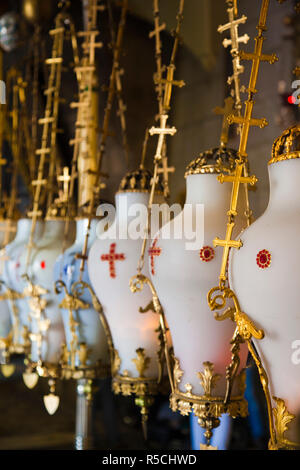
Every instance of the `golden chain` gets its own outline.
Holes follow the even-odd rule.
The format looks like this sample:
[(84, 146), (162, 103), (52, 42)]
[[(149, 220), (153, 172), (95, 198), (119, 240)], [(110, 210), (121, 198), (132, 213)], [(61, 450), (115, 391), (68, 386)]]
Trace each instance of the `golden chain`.
[[(155, 45), (157, 69), (155, 76), (155, 81), (157, 88), (158, 104), (159, 108), (160, 128), (157, 129), (153, 127), (148, 131), (150, 135), (159, 134), (156, 151), (154, 159), (154, 168), (150, 194), (148, 204), (148, 213), (146, 230), (142, 245), (141, 253), (137, 269), (138, 275), (141, 274), (144, 264), (145, 253), (147, 241), (150, 231), (151, 213), (156, 187), (160, 173), (164, 174), (164, 193), (167, 197), (169, 192), (167, 177), (168, 170), (165, 143), (165, 138), (167, 134), (173, 135), (176, 131), (174, 127), (170, 129), (166, 127), (168, 117), (167, 113), (170, 109), (170, 102), (172, 93), (172, 89), (174, 85), (181, 87), (185, 84), (183, 81), (177, 81), (173, 80), (175, 69), (175, 63), (176, 55), (180, 38), (179, 34), (183, 18), (184, 0), (180, 0), (177, 16), (176, 15), (177, 23), (174, 35), (175, 37), (169, 66), (167, 68), (167, 75), (166, 80), (162, 78), (161, 50), (160, 31), (165, 28), (165, 24), (159, 25), (159, 9), (158, 0), (153, 0), (154, 22), (155, 28), (149, 35), (150, 37), (155, 36)], [(145, 137), (143, 148), (142, 159), (143, 166), (146, 152), (147, 140)]]
[[(227, 82), (230, 85), (234, 84), (232, 91), (234, 98), (234, 104), (235, 114), (240, 117), (242, 108), (241, 95), (241, 91), (245, 91), (245, 87), (241, 87), (240, 80), (240, 76), (244, 71), (244, 67), (240, 65), (239, 44), (242, 43), (246, 44), (250, 37), (246, 34), (239, 37), (238, 30), (239, 25), (246, 23), (247, 17), (243, 14), (239, 19), (238, 16), (237, 1), (233, 2), (232, 0), (226, 0), (228, 17), (228, 23), (218, 27), (218, 32), (222, 33), (229, 30), (230, 34), (230, 39), (225, 38), (222, 43), (225, 49), (229, 46), (232, 59), (233, 71), (232, 76), (228, 77)], [(246, 208), (244, 213), (248, 227), (252, 221), (252, 211), (250, 208), (249, 198), (248, 183), (244, 183), (244, 188)], [(223, 128), (221, 138), (221, 146), (226, 145), (228, 138), (228, 133), (229, 125), (227, 118), (225, 106), (224, 111), (224, 117)], [(243, 176), (247, 178), (248, 176), (248, 163), (246, 163), (243, 170)], [(241, 133), (241, 123), (238, 126), (238, 132)]]
[[(124, 73), (124, 70), (120, 68), (119, 64), (116, 72), (115, 77), (116, 82), (115, 83), (117, 100), (118, 108), (117, 115), (119, 116), (121, 128), (122, 136), (122, 144), (125, 156), (126, 165), (129, 166), (129, 147), (127, 137), (126, 112), (127, 108), (124, 100), (122, 86), (122, 77)], [(109, 17), (110, 27), (112, 42), (112, 47), (115, 42), (115, 34), (113, 22), (113, 18), (111, 4), (111, 0), (107, 0), (107, 5)]]
[(263, 0), (262, 3), (258, 27), (258, 34), (255, 40), (255, 48), (253, 53), (248, 53), (240, 52), (239, 55), (241, 59), (253, 61), (248, 89), (248, 98), (245, 103), (244, 117), (231, 114), (227, 120), (231, 123), (236, 123), (241, 125), (240, 142), (238, 151), (239, 155), (233, 176), (219, 175), (218, 180), (233, 183), (227, 227), (225, 240), (219, 240), (217, 237), (214, 241), (214, 246), (223, 246), (223, 252), (220, 276), (220, 289), (224, 286), (227, 280), (227, 274), (226, 270), (228, 261), (229, 251), (231, 247), (238, 248), (243, 245), (240, 240), (236, 241), (231, 239), (237, 213), (237, 207), (240, 185), (242, 183), (247, 183), (254, 185), (257, 180), (255, 177), (244, 176), (245, 168), (247, 164), (247, 146), (250, 127), (253, 126), (265, 127), (268, 123), (265, 119), (256, 119), (252, 118), (254, 102), (254, 97), (257, 91), (256, 86), (259, 68), (261, 61), (266, 61), (272, 64), (277, 60), (276, 54), (268, 55), (262, 54), (262, 48), (264, 40), (263, 32), (266, 30), (266, 20), (269, 4), (269, 0)]
[[(39, 161), (36, 180), (32, 181), (34, 188), (33, 205), (32, 210), (27, 215), (32, 218), (30, 235), (27, 247), (26, 267), (26, 271), (28, 270), (36, 225), (38, 218), (42, 217), (43, 213), (41, 206), (41, 198), (42, 188), (48, 188), (47, 195), (47, 208), (51, 205), (54, 193), (54, 186), (56, 155), (56, 147), (58, 112), (60, 99), (59, 95), (60, 91), (63, 56), (63, 50), (66, 28), (66, 24), (69, 24), (73, 48), (75, 67), (77, 64), (78, 58), (76, 52), (76, 39), (75, 32), (72, 21), (68, 14), (62, 11), (56, 16), (54, 29), (50, 30), (49, 34), (54, 37), (51, 57), (44, 62), (51, 67), (48, 79), (48, 86), (44, 93), (46, 96), (46, 105), (44, 115), (45, 116), (37, 121), (43, 126), (41, 141), (41, 147), (34, 152), (39, 156)], [(49, 166), (48, 171), (46, 175), (45, 167), (48, 155)]]
[(95, 202), (99, 199), (102, 186), (101, 181), (102, 172), (101, 174), (103, 157), (105, 152), (106, 142), (109, 135), (109, 124), (113, 100), (116, 92), (116, 74), (119, 68), (119, 61), (120, 57), (127, 12), (128, 8), (128, 0), (123, 0), (122, 5), (121, 14), (118, 27), (116, 39), (113, 50), (113, 60), (109, 83), (108, 92), (102, 127), (102, 131), (97, 159), (96, 180), (95, 189), (92, 193), (89, 203), (87, 216), (88, 220), (88, 224), (82, 252), (80, 256), (81, 260), (80, 269), (80, 281), (81, 281), (85, 266), (85, 262), (87, 258), (88, 241), (91, 227), (91, 222), (94, 216), (95, 207)]

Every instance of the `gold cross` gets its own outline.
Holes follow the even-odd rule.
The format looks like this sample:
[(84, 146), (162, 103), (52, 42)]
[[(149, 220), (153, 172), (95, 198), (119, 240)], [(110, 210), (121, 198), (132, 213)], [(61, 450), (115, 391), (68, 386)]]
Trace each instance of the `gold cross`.
[(247, 124), (248, 128), (250, 126), (257, 126), (261, 128), (261, 129), (267, 126), (268, 125), (268, 121), (264, 118), (260, 119), (252, 118), (248, 115), (244, 116), (244, 117), (232, 114), (227, 117), (227, 119), (229, 124), (235, 123), (240, 124)]
[(164, 141), (166, 135), (171, 135), (173, 136), (177, 131), (175, 127), (169, 128), (166, 127), (166, 123), (168, 118), (168, 115), (164, 114), (160, 116), (160, 128), (156, 128), (152, 126), (149, 130), (149, 133), (151, 136), (158, 133), (159, 137), (157, 145), (155, 159), (157, 160), (161, 160), (162, 156), (162, 149)]
[(254, 82), (256, 82), (257, 76), (256, 68), (257, 70), (259, 66), (260, 61), (267, 62), (272, 65), (279, 60), (276, 54), (262, 54), (262, 42), (258, 41), (259, 37), (258, 35), (255, 39), (255, 47), (253, 53), (247, 53), (243, 51), (239, 51), (239, 56), (241, 60), (251, 60), (253, 63), (248, 92), (251, 93), (256, 93), (257, 91), (254, 86)]
[(175, 66), (172, 64), (167, 67), (167, 76), (165, 79), (155, 80), (156, 84), (165, 84), (164, 97), (164, 101), (163, 106), (165, 111), (169, 110), (170, 106), (169, 107), (171, 97), (172, 89), (173, 86), (177, 86), (181, 89), (184, 85), (185, 87), (185, 82), (182, 80), (173, 80), (175, 70)]
[(244, 15), (238, 20), (236, 19), (237, 13), (237, 4), (231, 1), (227, 1), (228, 5), (227, 11), (228, 13), (229, 21), (226, 25), (220, 26), (219, 25), (218, 32), (221, 33), (229, 29), (230, 29), (230, 39), (225, 38), (223, 41), (223, 45), (226, 49), (231, 44), (231, 51), (233, 67), (233, 75), (228, 78), (227, 82), (230, 86), (233, 81), (234, 83), (235, 103), (235, 107), (239, 112), (241, 108), (240, 88), (239, 75), (244, 72), (244, 67), (240, 65), (240, 58), (238, 52), (239, 47), (239, 43), (247, 43), (249, 39), (249, 35), (245, 34), (239, 38), (238, 31), (238, 26), (245, 23), (248, 18)]
[[(221, 174), (217, 177), (221, 183), (226, 182), (232, 182), (233, 184), (231, 199), (231, 204), (229, 212), (228, 210), (228, 215), (231, 221), (231, 217), (237, 215), (237, 210), (236, 212), (238, 198), (239, 188), (241, 183), (254, 185), (258, 179), (255, 176), (247, 177), (242, 176), (244, 167), (244, 163), (243, 162), (236, 165), (235, 173), (231, 176)], [(225, 240), (220, 240), (218, 237), (213, 240), (214, 246), (220, 246), (224, 247), (222, 259), (221, 269), (220, 276), (220, 281), (226, 281), (226, 274), (227, 262), (229, 251), (231, 247), (239, 249), (242, 245), (241, 239), (236, 241), (231, 239), (232, 233), (235, 223), (230, 221), (227, 224)]]
[(168, 159), (166, 153), (166, 146), (165, 141), (163, 146), (162, 153), (162, 168), (158, 168), (157, 173), (159, 174), (163, 174), (163, 176), (164, 196), (167, 198), (169, 195), (169, 187), (168, 183), (169, 177), (169, 173), (173, 173), (175, 171), (175, 167), (168, 167)]
[(63, 200), (65, 200), (65, 202), (68, 198), (68, 193), (69, 183), (71, 179), (71, 177), (69, 174), (69, 169), (66, 165), (63, 169), (63, 175), (59, 175), (57, 178), (57, 179), (59, 182), (63, 182)]
[(221, 246), (224, 248), (223, 252), (221, 268), (220, 275), (219, 277), (221, 281), (225, 281), (227, 277), (226, 274), (227, 265), (227, 261), (229, 253), (229, 251), (231, 247), (239, 249), (242, 245), (241, 239), (237, 240), (232, 240), (231, 238), (233, 229), (235, 224), (234, 225), (234, 222), (229, 223), (228, 221), (225, 239), (226, 240), (222, 240), (217, 237), (214, 239), (213, 244), (216, 248), (216, 246)]
[(238, 50), (238, 43), (247, 43), (249, 39), (249, 35), (245, 34), (239, 38), (238, 31), (238, 26), (245, 23), (248, 18), (244, 15), (238, 19), (234, 19), (234, 8), (228, 8), (229, 18), (229, 22), (224, 25), (220, 25), (217, 30), (220, 34), (227, 30), (230, 30), (231, 39), (224, 38), (223, 45), (225, 48), (232, 44), (232, 49)]
[(154, 30), (149, 33), (149, 38), (151, 38), (155, 36), (156, 42), (156, 46), (157, 48), (156, 53), (160, 53), (160, 32), (166, 28), (166, 24), (164, 23), (163, 22), (160, 26), (159, 23), (159, 11), (158, 0), (154, 0)]
[(218, 175), (218, 179), (221, 183), (225, 182), (229, 182), (233, 183), (232, 193), (231, 198), (231, 204), (230, 209), (228, 212), (228, 216), (237, 216), (236, 206), (237, 208), (237, 201), (240, 183), (246, 184), (250, 184), (252, 187), (257, 181), (256, 175), (248, 176), (246, 177), (242, 175), (244, 167), (244, 163), (240, 163), (236, 165), (235, 173), (232, 175), (226, 175), (222, 174)]
[(232, 116), (233, 112), (234, 102), (233, 98), (229, 96), (229, 97), (225, 98), (224, 103), (224, 107), (218, 107), (214, 108), (213, 112), (218, 115), (223, 115), (222, 129), (220, 141), (222, 146), (223, 144), (225, 147), (228, 142), (228, 137), (230, 124), (228, 120), (228, 116)]

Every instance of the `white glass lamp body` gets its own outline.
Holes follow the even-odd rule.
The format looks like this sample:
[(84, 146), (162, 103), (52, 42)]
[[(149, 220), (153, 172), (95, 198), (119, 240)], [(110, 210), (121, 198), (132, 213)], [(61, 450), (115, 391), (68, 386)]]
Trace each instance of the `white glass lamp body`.
[[(64, 240), (64, 232), (65, 222), (62, 220), (46, 220), (43, 235), (37, 241), (32, 251), (28, 271), (29, 278), (34, 284), (48, 290), (47, 294), (41, 296), (41, 298), (46, 300), (47, 304), (44, 310), (45, 318), (51, 321), (49, 327), (43, 334), (41, 353), (39, 358), (37, 341), (32, 341), (31, 354), (31, 361), (36, 362), (40, 359), (46, 363), (57, 364), (61, 356), (62, 344), (65, 343), (65, 337), (63, 323), (59, 307), (59, 300), (54, 291), (54, 280), (53, 271), (55, 262), (62, 249), (64, 242), (67, 248), (73, 242), (73, 227), (71, 227), (68, 240)], [(34, 335), (40, 333), (37, 320), (32, 317), (31, 324), (31, 331)], [(21, 264), (24, 264), (27, 255), (26, 250), (21, 257)]]
[[(116, 217), (110, 228), (97, 239), (92, 246), (89, 255), (88, 264), (89, 276), (96, 294), (102, 305), (109, 324), (115, 349), (117, 350), (121, 360), (119, 374), (127, 374), (131, 377), (140, 377), (133, 361), (137, 356), (136, 350), (142, 347), (145, 351), (145, 355), (150, 358), (149, 366), (143, 374), (148, 378), (156, 378), (158, 374), (158, 366), (156, 354), (158, 350), (158, 333), (154, 331), (159, 327), (159, 317), (150, 310), (144, 314), (139, 312), (140, 307), (144, 308), (152, 301), (151, 291), (145, 287), (141, 292), (131, 293), (129, 286), (130, 278), (136, 273), (142, 245), (141, 237), (135, 240), (129, 237), (128, 232), (132, 219), (124, 208), (126, 204), (129, 211), (133, 208), (134, 204), (142, 204), (145, 208), (142, 222), (145, 226), (147, 214), (146, 209), (150, 193), (138, 192), (121, 192), (116, 195)], [(110, 263), (107, 259), (111, 251), (120, 258)], [(150, 275), (146, 264), (143, 272), (146, 276)], [(119, 233), (123, 234), (121, 239)]]
[[(178, 388), (180, 392), (186, 392), (185, 385), (190, 384), (194, 395), (203, 396), (204, 392), (198, 376), (198, 372), (203, 372), (203, 362), (211, 362), (214, 366), (214, 374), (221, 374), (221, 378), (216, 383), (212, 395), (224, 397), (226, 387), (225, 376), (225, 371), (231, 360), (230, 343), (236, 326), (230, 321), (216, 322), (207, 302), (207, 295), (210, 289), (218, 284), (222, 253), (221, 247), (213, 248), (213, 241), (216, 236), (222, 237), (226, 228), (227, 215), (230, 202), (231, 184), (219, 184), (216, 174), (193, 174), (187, 176), (187, 190), (186, 201), (182, 212), (159, 231), (155, 238), (155, 245), (158, 250), (158, 255), (149, 259), (152, 280), (163, 308), (170, 331), (174, 350), (174, 356), (179, 360), (180, 368), (183, 372)], [(187, 245), (192, 241), (185, 235), (191, 231), (191, 227), (199, 233), (203, 230), (204, 237), (203, 245), (194, 250), (188, 249)], [(204, 220), (199, 219), (196, 225), (197, 204), (204, 204)], [(183, 226), (182, 237), (175, 239), (175, 226)], [(241, 360), (241, 367), (245, 366), (246, 352), (242, 347)], [(168, 228), (170, 232), (170, 239), (161, 238)], [(200, 253), (202, 247), (203, 251), (201, 260)], [(239, 222), (240, 229), (242, 221)]]
[[(230, 284), (237, 296), (242, 310), (253, 320), (257, 327), (264, 330), (266, 336), (261, 340), (254, 341), (268, 375), (271, 395), (284, 400), (289, 412), (297, 415), (299, 427), (300, 403), (300, 339), (299, 282), (300, 253), (298, 242), (300, 231), (300, 199), (299, 194), (300, 158), (292, 160), (277, 162), (269, 166), (270, 186), (270, 197), (268, 206), (263, 215), (241, 234), (243, 245), (240, 250), (233, 250), (230, 259)], [(286, 432), (286, 437), (297, 440), (300, 444), (300, 432), (295, 436), (296, 419), (289, 424), (290, 432)], [(265, 252), (261, 253), (265, 249), (268, 257), (264, 256)]]
[[(29, 239), (32, 221), (26, 218), (23, 218), (18, 221), (16, 236), (14, 240), (6, 246), (5, 251), (8, 258), (4, 264), (3, 279), (7, 287), (20, 294), (23, 292), (25, 285), (22, 275), (25, 271), (25, 266), (26, 260), (24, 256)], [(23, 332), (25, 327), (29, 329), (30, 327), (29, 310), (27, 299), (21, 298), (14, 301), (14, 302), (18, 312), (18, 318), (19, 326), (17, 336), (14, 340), (18, 345), (23, 345), (24, 341)], [(34, 241), (37, 241), (42, 235), (44, 228), (44, 223), (40, 221), (37, 221)], [(15, 324), (15, 318), (11, 302), (8, 303), (10, 312), (12, 324)]]
[[(93, 366), (100, 360), (102, 364), (107, 364), (109, 360), (106, 337), (98, 312), (93, 308), (91, 295), (86, 288), (79, 298), (91, 306), (85, 309), (79, 309), (73, 313), (73, 317), (79, 323), (76, 329), (76, 333), (78, 340), (78, 344), (85, 343), (88, 351), (87, 366)], [(70, 294), (72, 285), (80, 279), (80, 268), (81, 260), (75, 257), (82, 253), (86, 235), (86, 231), (88, 223), (88, 219), (81, 219), (76, 221), (76, 238), (74, 244), (70, 247), (62, 254), (58, 258), (54, 268), (54, 274), (55, 280), (61, 279), (65, 284), (68, 291)], [(69, 313), (66, 309), (61, 309), (65, 332), (68, 350), (70, 351), (70, 345), (72, 338), (69, 321)], [(95, 242), (98, 220), (92, 220), (88, 242), (88, 247), (87, 252), (89, 252), (91, 245)], [(85, 263), (85, 267), (82, 278), (83, 282), (90, 284), (87, 268), (87, 263)], [(58, 296), (61, 303), (65, 295), (64, 290)], [(78, 366), (78, 355), (76, 355), (75, 365)]]

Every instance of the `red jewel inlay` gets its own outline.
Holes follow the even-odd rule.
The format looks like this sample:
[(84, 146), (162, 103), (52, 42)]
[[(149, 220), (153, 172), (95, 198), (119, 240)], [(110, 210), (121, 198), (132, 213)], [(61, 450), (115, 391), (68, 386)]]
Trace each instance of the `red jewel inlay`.
[(115, 261), (121, 260), (125, 260), (125, 256), (122, 252), (122, 254), (115, 253), (116, 247), (116, 243), (112, 243), (110, 246), (110, 250), (108, 254), (105, 254), (101, 255), (101, 260), (104, 261), (108, 261), (109, 263), (109, 273), (111, 278), (115, 278), (116, 277), (115, 266)]
[(157, 241), (158, 239), (156, 238), (153, 243), (148, 252), (151, 258), (150, 263), (151, 267), (151, 271), (152, 275), (155, 275), (155, 269), (154, 264), (155, 256), (159, 256), (160, 255), (162, 250), (161, 248), (156, 246)]
[(17, 270), (20, 266), (20, 264), (18, 261), (15, 265), (15, 267)]
[(208, 246), (204, 246), (200, 251), (200, 257), (202, 261), (208, 262), (212, 260), (214, 258), (215, 254), (214, 250), (212, 247)]
[(271, 254), (268, 250), (264, 249), (257, 253), (256, 260), (257, 264), (260, 268), (264, 269), (269, 267), (271, 263)]
[(43, 270), (44, 269), (46, 268), (46, 262), (45, 261), (41, 261), (40, 266)]

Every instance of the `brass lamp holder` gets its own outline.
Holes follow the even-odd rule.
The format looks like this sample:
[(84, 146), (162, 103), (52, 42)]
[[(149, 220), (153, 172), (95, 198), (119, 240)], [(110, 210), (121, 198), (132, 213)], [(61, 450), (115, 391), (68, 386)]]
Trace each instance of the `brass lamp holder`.
[[(76, 330), (78, 323), (74, 320), (74, 315), (78, 309), (84, 309), (92, 307), (98, 312), (100, 319), (103, 314), (101, 305), (95, 295), (90, 285), (82, 281), (75, 282), (72, 286), (70, 294), (65, 284), (62, 280), (58, 280), (55, 285), (55, 293), (59, 294), (64, 290), (65, 295), (59, 306), (62, 309), (68, 310), (69, 314), (69, 325), (72, 337), (69, 351), (65, 344), (62, 345), (62, 353), (60, 363), (61, 379), (73, 379), (77, 380), (82, 379), (92, 379), (109, 377), (110, 373), (110, 368), (109, 364), (103, 364), (100, 359), (95, 365), (88, 365), (89, 350), (84, 342), (79, 343)], [(92, 297), (92, 306), (81, 299), (83, 293), (86, 288)]]

